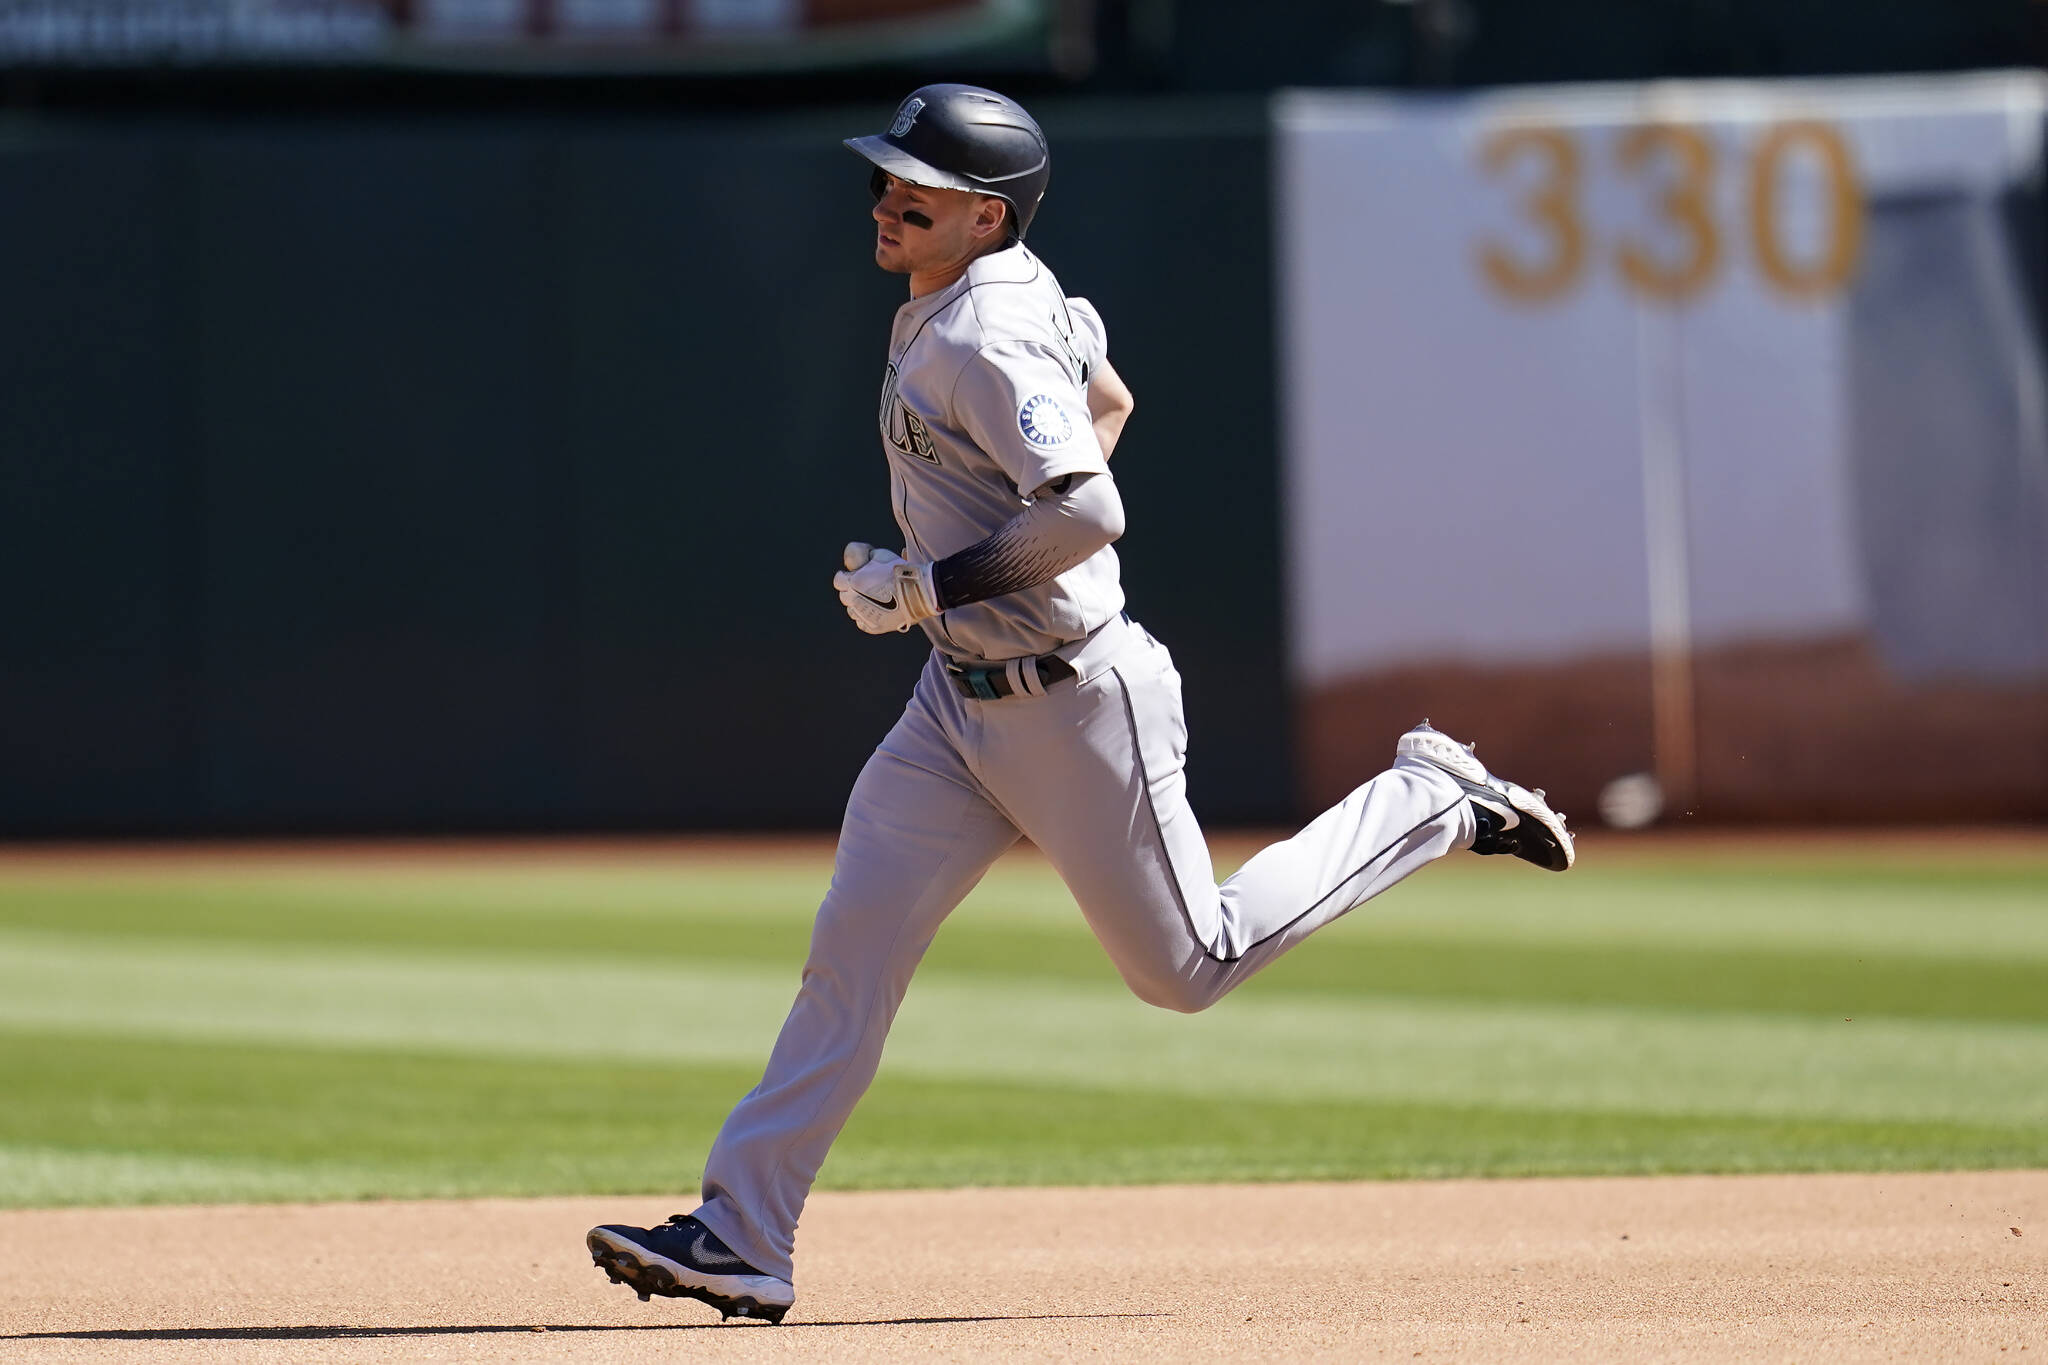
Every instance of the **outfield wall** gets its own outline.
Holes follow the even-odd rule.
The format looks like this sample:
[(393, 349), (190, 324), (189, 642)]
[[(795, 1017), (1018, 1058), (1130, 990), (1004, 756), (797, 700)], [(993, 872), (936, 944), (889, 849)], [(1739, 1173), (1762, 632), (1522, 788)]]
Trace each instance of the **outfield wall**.
[[(835, 116), (610, 120), (316, 119), (294, 122), (13, 118), (0, 127), (0, 572), (11, 602), (0, 635), (0, 835), (834, 824), (858, 766), (896, 716), (919, 667), (915, 644), (854, 633), (827, 585), (843, 541), (893, 535), (873, 415), (888, 327), (904, 285), (871, 267), (864, 168), (837, 139), (887, 122), (886, 107)], [(1282, 819), (1291, 805), (1277, 579), (1267, 572), (1197, 580), (1190, 567), (1222, 541), (1255, 567), (1278, 562), (1263, 103), (1048, 108), (1059, 171), (1033, 239), (1072, 291), (1097, 300), (1141, 408), (1116, 465), (1130, 505), (1126, 576), (1133, 610), (1181, 656), (1194, 732), (1194, 799), (1220, 820)]]
[[(1615, 86), (1396, 99), (1327, 92), (1263, 100), (1046, 103), (1056, 176), (1032, 243), (1110, 321), (1112, 354), (1140, 401), (1115, 467), (1132, 518), (1122, 554), (1133, 612), (1174, 649), (1188, 683), (1193, 801), (1212, 821), (1281, 822), (1316, 809), (1383, 765), (1393, 736), (1421, 715), (1482, 741), (1499, 768), (1549, 785), (1567, 809), (1730, 819), (2048, 818), (2048, 398), (2042, 337), (2044, 79), (2038, 73), (1878, 81)], [(831, 115), (240, 120), (11, 118), (0, 131), (0, 571), (15, 589), (0, 640), (0, 835), (825, 826), (911, 684), (920, 646), (852, 633), (825, 583), (843, 541), (892, 533), (871, 420), (883, 342), (903, 285), (870, 267), (861, 168), (836, 139), (887, 117), (875, 107)]]

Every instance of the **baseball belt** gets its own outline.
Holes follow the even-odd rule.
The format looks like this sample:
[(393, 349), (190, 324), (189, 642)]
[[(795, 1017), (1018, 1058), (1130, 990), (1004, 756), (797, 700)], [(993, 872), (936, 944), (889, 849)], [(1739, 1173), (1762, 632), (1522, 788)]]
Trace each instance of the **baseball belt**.
[(948, 660), (944, 669), (962, 696), (978, 700), (996, 700), (1018, 695), (1044, 695), (1049, 686), (1078, 675), (1072, 665), (1054, 654), (1009, 660), (1003, 663), (984, 666), (967, 666)]

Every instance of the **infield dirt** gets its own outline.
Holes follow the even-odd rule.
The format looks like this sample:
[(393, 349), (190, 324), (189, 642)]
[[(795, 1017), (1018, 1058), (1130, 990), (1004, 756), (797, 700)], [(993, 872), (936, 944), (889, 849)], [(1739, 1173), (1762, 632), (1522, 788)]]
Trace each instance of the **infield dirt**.
[(1010, 1359), (1761, 1360), (2048, 1360), (2048, 1171), (1947, 1174), (1697, 1177), (825, 1194), (814, 1198), (802, 1232), (798, 1305), (785, 1325), (723, 1324), (691, 1300), (637, 1301), (590, 1265), (580, 1237), (594, 1221), (655, 1221), (690, 1202), (675, 1197), (27, 1211), (0, 1214), (0, 1358), (23, 1361), (752, 1360)]

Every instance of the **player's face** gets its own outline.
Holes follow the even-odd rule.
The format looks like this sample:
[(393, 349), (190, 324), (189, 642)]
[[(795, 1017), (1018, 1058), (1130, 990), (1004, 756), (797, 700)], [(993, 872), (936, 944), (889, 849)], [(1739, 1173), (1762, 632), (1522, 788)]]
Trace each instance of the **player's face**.
[(965, 191), (917, 186), (888, 175), (882, 197), (876, 201), (872, 214), (877, 225), (875, 255), (878, 266), (895, 274), (925, 274), (943, 271), (977, 255), (1002, 231), (1003, 201)]

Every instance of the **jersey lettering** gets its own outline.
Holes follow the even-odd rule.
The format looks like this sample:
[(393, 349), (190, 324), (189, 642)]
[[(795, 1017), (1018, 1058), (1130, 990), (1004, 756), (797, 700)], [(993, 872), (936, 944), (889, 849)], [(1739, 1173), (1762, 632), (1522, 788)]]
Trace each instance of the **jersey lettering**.
[(1063, 319), (1060, 314), (1051, 315), (1052, 331), (1059, 338), (1061, 347), (1071, 362), (1085, 388), (1090, 376), (1090, 366), (1076, 343), (1070, 313)]
[(901, 400), (898, 390), (899, 376), (894, 364), (887, 366), (878, 419), (884, 439), (896, 450), (935, 465), (941, 463), (928, 429), (922, 419)]
[[(1103, 472), (1102, 459), (1091, 434), (1080, 363), (1101, 353), (1099, 321), (1065, 298), (1057, 280), (1027, 248), (1019, 245), (977, 257), (954, 285), (903, 304), (892, 323), (876, 415), (895, 521), (909, 559), (940, 561), (987, 539), (1007, 525), (1043, 487), (1081, 471)], [(1048, 581), (961, 604), (920, 624), (937, 648), (954, 659), (1002, 660), (1046, 653), (1083, 638), (1114, 617), (1124, 605), (1114, 548), (1107, 547)]]

